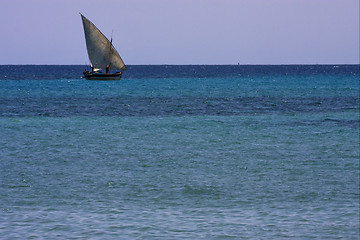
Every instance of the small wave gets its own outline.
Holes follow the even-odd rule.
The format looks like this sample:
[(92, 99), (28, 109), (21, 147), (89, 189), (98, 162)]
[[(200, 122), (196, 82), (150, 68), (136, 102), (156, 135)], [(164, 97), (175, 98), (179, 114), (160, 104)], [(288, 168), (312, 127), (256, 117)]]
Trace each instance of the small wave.
[(183, 193), (187, 195), (198, 196), (219, 196), (220, 194), (220, 192), (217, 187), (211, 186), (193, 186), (185, 185), (183, 189)]

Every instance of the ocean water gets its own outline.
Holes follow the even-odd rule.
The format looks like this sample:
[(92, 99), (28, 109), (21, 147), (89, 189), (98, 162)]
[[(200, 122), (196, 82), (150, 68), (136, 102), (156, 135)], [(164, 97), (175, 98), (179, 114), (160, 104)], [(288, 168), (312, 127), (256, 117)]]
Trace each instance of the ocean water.
[(129, 66), (121, 81), (86, 81), (80, 77), (85, 66), (2, 66), (0, 72), (0, 239), (359, 239), (359, 150), (360, 138), (359, 93), (360, 65), (248, 66)]

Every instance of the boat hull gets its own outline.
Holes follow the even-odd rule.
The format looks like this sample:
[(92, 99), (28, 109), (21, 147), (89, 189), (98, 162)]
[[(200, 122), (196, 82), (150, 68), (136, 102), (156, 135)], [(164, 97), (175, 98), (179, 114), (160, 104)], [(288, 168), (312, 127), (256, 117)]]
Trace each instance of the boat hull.
[(122, 72), (110, 73), (92, 72), (84, 72), (84, 77), (88, 80), (100, 80), (104, 81), (109, 80), (120, 80), (121, 78)]

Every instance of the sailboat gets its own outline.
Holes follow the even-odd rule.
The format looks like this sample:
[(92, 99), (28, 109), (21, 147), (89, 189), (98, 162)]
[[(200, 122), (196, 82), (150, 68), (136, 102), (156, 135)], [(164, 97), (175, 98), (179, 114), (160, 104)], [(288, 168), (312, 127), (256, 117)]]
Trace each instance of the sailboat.
[(122, 59), (119, 54), (114, 47), (112, 43), (112, 38), (110, 42), (101, 31), (89, 20), (80, 13), (82, 19), (84, 30), (87, 49), (88, 54), (90, 62), (91, 72), (86, 70), (83, 72), (84, 76), (87, 80), (117, 80), (121, 79), (122, 72), (118, 70), (126, 71), (126, 67)]

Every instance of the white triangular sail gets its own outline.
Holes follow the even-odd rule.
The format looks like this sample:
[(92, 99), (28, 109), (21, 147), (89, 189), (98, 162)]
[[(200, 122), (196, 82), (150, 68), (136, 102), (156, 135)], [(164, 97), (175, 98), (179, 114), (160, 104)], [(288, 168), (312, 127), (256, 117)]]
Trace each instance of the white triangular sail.
[(88, 54), (90, 62), (93, 67), (97, 69), (105, 69), (109, 64), (110, 69), (122, 70), (126, 70), (126, 66), (118, 53), (111, 43), (100, 31), (94, 24), (81, 14), (80, 14), (82, 18), (85, 36)]

